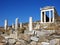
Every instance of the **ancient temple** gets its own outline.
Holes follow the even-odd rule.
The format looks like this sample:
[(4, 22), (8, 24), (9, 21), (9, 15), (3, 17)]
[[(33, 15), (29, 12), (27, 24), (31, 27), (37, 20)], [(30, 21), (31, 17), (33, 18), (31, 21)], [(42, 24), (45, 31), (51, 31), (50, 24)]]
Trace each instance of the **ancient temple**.
[(54, 23), (55, 21), (58, 17), (57, 11), (56, 10), (54, 6), (47, 6), (45, 7), (40, 9), (41, 11), (41, 23), (49, 22), (50, 23)]
[[(40, 26), (41, 25), (45, 27), (46, 25), (47, 28), (51, 29), (53, 26), (54, 30), (56, 28), (54, 27), (59, 28), (60, 24), (59, 26), (60, 22), (60, 17), (57, 12), (54, 6), (45, 6), (47, 7), (40, 8), (41, 12), (41, 16), (40, 14), (41, 18)], [(43, 27), (42, 26), (42, 28), (43, 28)], [(50, 27), (51, 28), (49, 28), (49, 27)]]

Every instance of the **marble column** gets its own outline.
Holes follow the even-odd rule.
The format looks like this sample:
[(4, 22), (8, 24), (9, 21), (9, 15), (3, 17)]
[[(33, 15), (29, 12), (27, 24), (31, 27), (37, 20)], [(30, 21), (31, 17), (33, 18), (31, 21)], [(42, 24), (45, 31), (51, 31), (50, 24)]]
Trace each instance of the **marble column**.
[(54, 17), (55, 19), (54, 14), (54, 9), (53, 11), (53, 18), (52, 22), (54, 22)]
[(18, 28), (18, 18), (16, 18), (15, 23), (15, 30), (19, 29)]
[(41, 13), (41, 24), (43, 21), (42, 10)]
[(12, 27), (14, 30), (14, 24), (12, 22)]
[(18, 18), (16, 18), (15, 23), (15, 33), (16, 37), (14, 38), (18, 39), (18, 20), (19, 22)]
[(22, 28), (22, 23), (20, 21), (20, 28)]
[(32, 17), (30, 17), (29, 20), (29, 31), (32, 31)]
[(4, 29), (7, 30), (8, 25), (8, 21), (6, 20), (5, 19)]
[(44, 10), (44, 23), (46, 23), (46, 12)]
[(51, 24), (51, 10), (49, 10), (49, 21)]

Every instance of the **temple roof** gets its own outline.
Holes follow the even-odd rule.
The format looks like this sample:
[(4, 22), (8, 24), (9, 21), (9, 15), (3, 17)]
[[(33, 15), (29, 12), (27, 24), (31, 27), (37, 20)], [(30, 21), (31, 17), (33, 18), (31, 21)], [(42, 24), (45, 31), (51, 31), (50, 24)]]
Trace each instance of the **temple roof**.
[(39, 9), (41, 10), (45, 10), (50, 9), (54, 9), (54, 6), (47, 6)]

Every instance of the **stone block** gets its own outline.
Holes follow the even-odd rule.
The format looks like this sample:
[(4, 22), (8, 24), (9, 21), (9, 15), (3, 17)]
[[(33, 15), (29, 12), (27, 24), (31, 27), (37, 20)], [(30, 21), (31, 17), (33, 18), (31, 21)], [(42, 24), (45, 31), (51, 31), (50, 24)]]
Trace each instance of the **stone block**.
[(37, 45), (41, 45), (40, 41), (39, 43), (38, 41)]
[(41, 42), (41, 45), (51, 45), (47, 42)]
[(30, 41), (30, 38), (31, 36), (27, 34), (21, 34), (20, 33), (19, 38), (25, 40), (26, 41)]
[(19, 43), (21, 45), (27, 45), (27, 42), (26, 41), (21, 39), (22, 40), (18, 40), (20, 41), (15, 43), (18, 44)]
[(45, 36), (45, 32), (41, 31), (35, 31), (35, 32), (38, 37), (41, 36)]
[(39, 38), (39, 42), (48, 42), (48, 39), (44, 36), (40, 36)]
[(30, 31), (26, 30), (25, 29), (24, 34), (34, 35), (35, 30), (34, 32), (34, 30)]
[(17, 41), (14, 39), (10, 39), (7, 41), (11, 44), (13, 44)]
[(54, 40), (50, 40), (50, 45), (60, 45), (60, 39), (52, 39)]
[(0, 45), (7, 45), (4, 43), (0, 43)]
[(32, 35), (31, 40), (36, 41), (40, 40), (38, 39), (40, 38), (34, 37)]
[(17, 37), (18, 39), (17, 34), (10, 34), (10, 37), (8, 38), (12, 38), (17, 39)]
[(16, 42), (16, 44), (14, 45), (21, 45), (21, 42)]
[(37, 42), (33, 41), (29, 44), (32, 45), (37, 45)]

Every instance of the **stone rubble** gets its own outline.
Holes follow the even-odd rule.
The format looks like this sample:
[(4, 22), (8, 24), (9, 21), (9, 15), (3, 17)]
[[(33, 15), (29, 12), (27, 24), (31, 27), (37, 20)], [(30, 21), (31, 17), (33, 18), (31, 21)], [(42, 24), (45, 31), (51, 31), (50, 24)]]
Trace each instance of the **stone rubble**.
[[(0, 45), (59, 45), (60, 39), (56, 38), (55, 39), (49, 38), (49, 36), (51, 37), (50, 34), (48, 34), (49, 36), (46, 35), (45, 33), (41, 33), (41, 32), (43, 32), (42, 30), (41, 32), (40, 31), (36, 31), (33, 35), (30, 35), (30, 34), (24, 34), (24, 33), (21, 33), (19, 34), (18, 39), (12, 38), (10, 37), (10, 38), (6, 38), (6, 37), (5, 38), (3, 36), (0, 36), (0, 37), (2, 37), (3, 39), (0, 40)], [(41, 34), (39, 34), (39, 36), (37, 36), (37, 32), (40, 32)], [(44, 31), (45, 32), (45, 31)], [(7, 36), (8, 37), (8, 36)]]
[(29, 42), (30, 40), (30, 38), (31, 36), (27, 34), (21, 34), (20, 33), (19, 38)]
[(32, 45), (37, 45), (37, 42), (33, 41), (29, 44)]
[(40, 38), (34, 37), (32, 35), (31, 40), (36, 41), (40, 40), (38, 39)]
[[(5, 33), (3, 34), (3, 32), (0, 37), (0, 45), (60, 45), (60, 34), (59, 33), (60, 33), (60, 30), (59, 33), (56, 31), (57, 34), (59, 34), (59, 35), (56, 36), (56, 35), (54, 35), (55, 34), (55, 30), (54, 29), (56, 28), (54, 26), (57, 26), (52, 24), (54, 24), (54, 21), (56, 21), (56, 20), (54, 20), (54, 13), (57, 13), (54, 11), (54, 8), (53, 7), (41, 8), (41, 24), (39, 20), (39, 23), (37, 25), (36, 24), (34, 25), (34, 22), (32, 22), (32, 17), (29, 18), (29, 23), (27, 27), (27, 30), (24, 28), (23, 33), (20, 28), (23, 28), (23, 24), (20, 23), (20, 28), (19, 27), (18, 23), (19, 23), (19, 19), (17, 17), (15, 21), (15, 24), (14, 25), (12, 25), (12, 28), (10, 27), (12, 30), (10, 30), (10, 34), (9, 35), (6, 32), (7, 31), (7, 28), (9, 30), (9, 28), (8, 28), (8, 21), (7, 20), (5, 20), (4, 30), (5, 29), (4, 31), (5, 31)], [(45, 15), (46, 12), (46, 9), (49, 12), (49, 15), (52, 13), (50, 11), (52, 11), (55, 12), (53, 13), (53, 21), (52, 18), (47, 17), (47, 15)], [(46, 23), (47, 21), (45, 17), (47, 17), (47, 19), (49, 19), (49, 21), (48, 20), (49, 24), (48, 23)], [(50, 23), (51, 23), (51, 25), (53, 25), (52, 27), (50, 26)], [(39, 30), (34, 30), (38, 28)], [(49, 25), (51, 28), (48, 28)], [(52, 38), (52, 36), (55, 36)], [(36, 28), (34, 29), (34, 27)], [(20, 32), (18, 30), (20, 30)], [(53, 9), (53, 10), (50, 10)], [(44, 15), (44, 18), (43, 15)], [(43, 17), (43, 20), (42, 20)], [(60, 24), (59, 27), (60, 27)], [(12, 29), (12, 28), (14, 28)], [(52, 29), (50, 30), (50, 29)], [(57, 38), (57, 37), (59, 37)], [(48, 9), (48, 10), (47, 9)], [(44, 14), (43, 13), (44, 13)], [(52, 21), (51, 20), (52, 20)], [(60, 21), (60, 20), (59, 21)], [(52, 22), (53, 22), (53, 23)], [(53, 27), (53, 28), (52, 28)], [(13, 30), (14, 29), (14, 30)], [(46, 29), (47, 29), (47, 30)], [(49, 30), (48, 30), (49, 29)], [(18, 32), (19, 32), (19, 33)], [(50, 38), (49, 38), (50, 37)]]

